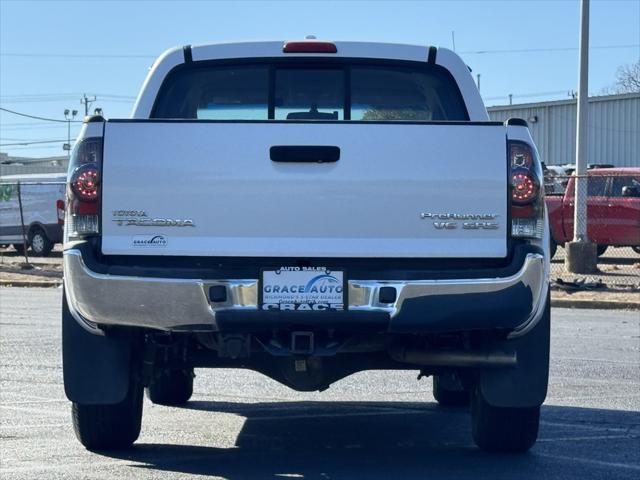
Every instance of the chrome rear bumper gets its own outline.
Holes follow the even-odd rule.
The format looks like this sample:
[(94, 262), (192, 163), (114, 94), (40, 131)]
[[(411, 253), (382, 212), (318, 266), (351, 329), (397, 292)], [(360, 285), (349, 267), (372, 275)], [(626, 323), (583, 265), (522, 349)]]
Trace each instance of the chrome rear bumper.
[[(258, 279), (233, 280), (223, 279), (185, 279), (121, 276), (95, 273), (86, 267), (79, 250), (71, 249), (64, 252), (65, 291), (70, 308), (76, 319), (86, 324), (134, 326), (162, 330), (197, 330), (220, 331), (216, 316), (222, 312), (240, 316), (244, 312), (258, 313)], [(482, 308), (486, 318), (512, 315), (509, 310), (500, 305), (504, 300), (517, 299), (517, 318), (505, 318), (503, 322), (468, 323), (469, 329), (490, 328), (510, 328), (512, 337), (521, 335), (533, 327), (542, 314), (548, 290), (548, 264), (542, 254), (528, 253), (519, 271), (510, 277), (471, 279), (433, 279), (405, 281), (391, 280), (348, 280), (348, 312), (383, 312), (389, 315), (389, 331), (395, 331), (394, 325), (402, 326), (397, 331), (428, 331), (432, 327), (440, 331), (449, 319), (437, 311), (455, 305), (456, 316), (473, 315), (476, 308)], [(208, 295), (209, 287), (222, 284), (227, 290), (227, 301), (218, 303), (211, 302)], [(395, 287), (397, 296), (395, 303), (379, 303), (380, 287)], [(482, 301), (488, 298), (496, 299), (481, 307), (476, 307), (474, 298)], [(464, 322), (455, 321), (464, 331)], [(459, 307), (461, 302), (467, 304), (461, 311)], [(439, 316), (439, 323), (433, 323), (433, 319)]]

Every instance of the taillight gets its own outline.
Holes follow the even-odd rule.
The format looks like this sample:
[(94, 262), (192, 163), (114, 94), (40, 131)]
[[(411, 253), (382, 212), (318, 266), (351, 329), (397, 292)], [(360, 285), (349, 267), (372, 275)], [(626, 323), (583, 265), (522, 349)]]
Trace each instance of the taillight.
[(543, 217), (544, 207), (543, 190), (541, 186), (541, 168), (530, 145), (520, 141), (509, 141), (508, 145), (510, 165), (510, 187), (512, 230), (512, 237), (529, 238), (542, 238), (543, 228)]
[(534, 179), (531, 175), (524, 173), (517, 173), (512, 176), (512, 199), (515, 204), (525, 204), (533, 202), (536, 199), (539, 187)]
[(99, 209), (102, 159), (102, 137), (89, 137), (79, 142), (75, 148), (70, 161), (67, 194), (67, 206), (68, 210), (67, 221), (68, 238), (81, 238), (91, 235), (99, 234)]
[(316, 41), (310, 41), (294, 41), (286, 42), (283, 46), (283, 53), (337, 53), (337, 48), (335, 44), (330, 42)]
[(57, 200), (56, 204), (57, 216), (57, 222), (60, 226), (64, 224), (65, 212), (65, 204), (63, 200)]
[(78, 167), (73, 173), (70, 185), (79, 200), (87, 202), (95, 202), (98, 197), (99, 171), (97, 166), (94, 164), (88, 164)]

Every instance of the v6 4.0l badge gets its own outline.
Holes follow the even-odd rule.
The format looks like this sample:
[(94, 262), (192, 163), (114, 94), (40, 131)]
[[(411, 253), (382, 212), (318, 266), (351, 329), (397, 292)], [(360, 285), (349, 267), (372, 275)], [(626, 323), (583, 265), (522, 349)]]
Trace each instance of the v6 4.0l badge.
[(499, 228), (499, 223), (494, 221), (499, 216), (496, 214), (468, 214), (446, 213), (432, 213), (422, 212), (419, 217), (426, 220), (431, 220), (434, 228), (440, 230), (449, 230), (461, 228), (465, 230), (494, 230)]

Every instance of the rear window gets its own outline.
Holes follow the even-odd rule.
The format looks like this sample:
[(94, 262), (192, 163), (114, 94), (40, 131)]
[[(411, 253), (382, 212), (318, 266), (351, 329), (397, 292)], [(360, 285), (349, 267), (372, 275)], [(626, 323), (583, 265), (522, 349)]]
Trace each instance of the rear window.
[(201, 68), (176, 71), (167, 78), (156, 101), (154, 118), (161, 118), (231, 120), (266, 120), (268, 116), (268, 91), (267, 87), (269, 71), (266, 66), (236, 66), (232, 67)]
[(467, 120), (467, 115), (458, 89), (453, 79), (441, 72), (416, 70), (408, 68), (366, 67), (353, 67), (351, 73), (351, 120), (388, 121), (398, 120), (403, 121)]
[(344, 71), (340, 69), (316, 69), (282, 68), (275, 71), (274, 118), (278, 120), (344, 120)]
[(387, 121), (466, 121), (468, 117), (459, 89), (450, 74), (443, 67), (425, 64), (349, 64), (335, 63), (296, 65), (291, 63), (226, 65), (210, 63), (184, 65), (173, 70), (163, 82), (151, 118), (221, 120), (294, 120), (299, 121), (332, 120)]

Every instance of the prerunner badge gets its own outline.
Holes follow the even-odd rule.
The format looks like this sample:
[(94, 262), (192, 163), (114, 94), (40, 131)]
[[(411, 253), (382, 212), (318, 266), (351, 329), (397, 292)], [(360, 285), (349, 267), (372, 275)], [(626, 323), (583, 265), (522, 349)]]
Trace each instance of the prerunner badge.
[(288, 310), (305, 311), (344, 310), (344, 271), (330, 271), (323, 267), (282, 267), (277, 270), (263, 270), (262, 293), (262, 310)]

